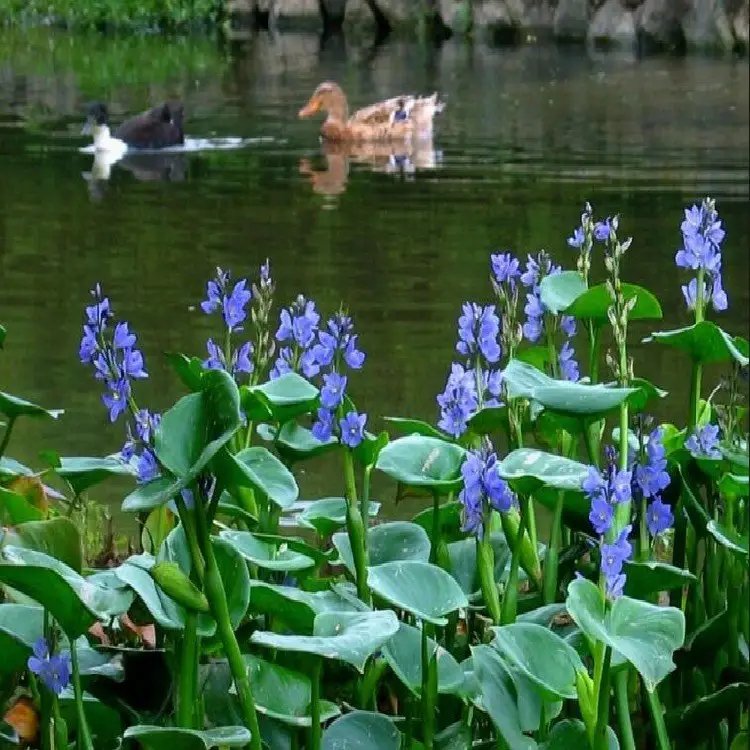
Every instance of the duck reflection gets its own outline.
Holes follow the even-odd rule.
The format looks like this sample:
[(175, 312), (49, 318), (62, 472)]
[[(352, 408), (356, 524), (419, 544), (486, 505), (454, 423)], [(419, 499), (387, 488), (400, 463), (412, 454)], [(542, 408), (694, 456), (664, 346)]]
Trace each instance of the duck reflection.
[(340, 195), (345, 191), (351, 163), (362, 164), (370, 167), (373, 171), (400, 176), (409, 180), (419, 170), (435, 169), (438, 165), (440, 154), (434, 149), (432, 139), (401, 143), (370, 143), (322, 142), (321, 148), (326, 164), (326, 169), (315, 168), (310, 160), (305, 158), (300, 161), (299, 172), (308, 178), (315, 193), (330, 196)]
[(81, 174), (87, 183), (93, 199), (101, 199), (106, 191), (106, 185), (110, 178), (114, 167), (129, 171), (138, 181), (145, 182), (165, 181), (170, 182), (181, 182), (185, 180), (188, 169), (187, 153), (175, 153), (131, 152), (119, 157), (109, 152), (104, 151), (95, 153), (90, 170)]

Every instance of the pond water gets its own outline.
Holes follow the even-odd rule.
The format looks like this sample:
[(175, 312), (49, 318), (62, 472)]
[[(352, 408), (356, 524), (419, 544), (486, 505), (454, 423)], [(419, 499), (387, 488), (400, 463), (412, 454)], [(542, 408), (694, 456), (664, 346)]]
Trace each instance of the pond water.
[[(683, 206), (711, 193), (726, 224), (725, 281), (731, 306), (721, 323), (734, 334), (748, 329), (748, 67), (746, 59), (596, 57), (576, 48), (530, 47), (494, 49), (452, 41), (437, 49), (394, 40), (371, 50), (347, 45), (341, 38), (261, 34), (244, 45), (228, 46), (209, 39), (114, 38), (44, 32), (0, 32), (0, 314), (9, 335), (0, 363), (0, 388), (68, 412), (58, 423), (27, 423), (15, 433), (10, 454), (37, 466), (39, 449), (53, 448), (63, 455), (100, 455), (120, 448), (121, 429), (107, 425), (97, 386), (77, 360), (82, 310), (92, 285), (100, 280), (122, 318), (129, 319), (140, 337), (151, 376), (138, 391), (139, 402), (157, 410), (168, 406), (181, 391), (160, 353), (169, 349), (201, 354), (213, 326), (195, 307), (215, 266), (250, 275), (270, 256), (280, 304), (302, 291), (330, 312), (343, 300), (354, 314), (368, 362), (350, 384), (358, 405), (375, 415), (400, 414), (435, 420), (435, 400), (452, 358), (456, 318), (463, 300), (490, 300), (488, 255), (501, 247), (523, 254), (546, 247), (563, 265), (573, 259), (565, 241), (588, 198), (599, 214), (622, 213), (622, 232), (634, 235), (625, 277), (657, 292), (664, 304), (667, 327), (688, 323), (673, 262)], [(297, 121), (296, 114), (318, 82), (339, 80), (354, 107), (404, 92), (440, 92), (448, 105), (437, 123), (433, 150), (412, 155), (414, 172), (380, 154), (324, 154), (318, 146), (318, 122)], [(107, 181), (91, 179), (92, 155), (79, 152), (84, 101), (107, 101), (115, 121), (167, 96), (184, 98), (190, 137), (251, 139), (243, 148), (151, 157), (114, 166)], [(633, 346), (641, 373), (674, 393), (670, 416), (679, 417), (689, 389), (686, 363), (667, 349)], [(341, 491), (331, 471), (302, 473), (303, 497)], [(634, 341), (649, 331), (636, 327)]]

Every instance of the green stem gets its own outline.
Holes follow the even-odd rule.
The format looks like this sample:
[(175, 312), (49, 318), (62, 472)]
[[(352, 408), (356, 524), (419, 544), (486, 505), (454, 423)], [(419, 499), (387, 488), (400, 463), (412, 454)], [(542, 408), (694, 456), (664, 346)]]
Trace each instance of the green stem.
[(641, 506), (639, 532), (639, 541), (638, 558), (640, 561), (644, 561), (648, 560), (650, 552), (650, 542), (647, 524), (647, 500), (645, 497), (641, 499)]
[(52, 742), (55, 750), (68, 750), (68, 737), (67, 726), (61, 714), (58, 697), (52, 693), (51, 700), (53, 723)]
[(519, 567), (521, 548), (524, 536), (525, 525), (527, 518), (527, 513), (522, 510), (517, 534), (514, 545), (512, 545), (511, 565), (509, 575), (503, 595), (501, 614), (501, 624), (509, 624), (515, 622), (517, 611), (518, 581)]
[(423, 622), (421, 632), (421, 655), (422, 677), (422, 709), (423, 743), (424, 750), (431, 750), (434, 746), (435, 718), (435, 700), (436, 696), (433, 690), (437, 682), (431, 677), (433, 657), (429, 652), (429, 646), (427, 630), (427, 623)]
[(614, 682), (618, 722), (620, 732), (621, 750), (636, 750), (630, 714), (628, 690), (628, 680), (629, 668), (622, 669), (615, 675)]
[(589, 374), (592, 385), (598, 383), (598, 376), (601, 342), (601, 326), (597, 325), (591, 320), (589, 331), (590, 350), (589, 351)]
[(494, 572), (494, 552), (491, 542), (488, 519), (484, 526), (484, 532), (482, 538), (476, 540), (477, 556), (477, 562), (483, 599), (494, 624), (499, 626), (502, 615), (497, 587)]
[(193, 514), (187, 509), (181, 496), (176, 497), (176, 504), (181, 523), (183, 527), (191, 556), (192, 564), (199, 582), (202, 583), (205, 575), (205, 564), (198, 538), (194, 521)]
[(310, 738), (310, 746), (309, 750), (320, 750), (322, 733), (320, 703), (320, 688), (322, 668), (323, 661), (321, 657), (314, 657), (314, 661), (311, 672), (311, 715)]
[(7, 448), (16, 419), (16, 417), (14, 416), (9, 418), (9, 420), (6, 426), (2, 441), (0, 444), (0, 458), (4, 455), (5, 451)]
[(598, 468), (600, 463), (599, 458), (600, 454), (599, 437), (599, 432), (600, 422), (597, 421), (586, 425), (583, 434), (589, 460), (592, 465)]
[(196, 496), (195, 504), (198, 536), (201, 542), (205, 563), (205, 571), (204, 592), (208, 600), (211, 613), (217, 624), (217, 630), (227, 658), (235, 685), (244, 724), (251, 732), (250, 750), (261, 750), (261, 740), (258, 720), (247, 670), (231, 623), (225, 591), (211, 543), (211, 538), (207, 527), (202, 497)]
[(564, 493), (560, 490), (557, 497), (550, 533), (550, 540), (544, 564), (543, 597), (544, 604), (551, 604), (556, 600), (558, 577), (558, 563), (561, 538), (562, 515), (564, 500)]
[(664, 719), (663, 709), (656, 687), (653, 691), (646, 691), (647, 693), (650, 711), (656, 733), (659, 750), (670, 750), (671, 747)]
[(180, 652), (180, 664), (178, 678), (177, 717), (177, 725), (182, 728), (194, 729), (194, 710), (197, 686), (197, 662), (198, 658), (197, 613), (186, 610), (185, 625), (179, 648)]
[[(619, 469), (623, 471), (627, 470), (628, 460), (628, 441), (629, 409), (627, 401), (623, 401), (620, 406), (620, 422), (619, 426), (620, 430), (619, 443)], [(615, 522), (612, 529), (613, 537), (616, 538), (624, 527), (630, 522), (631, 512), (631, 500), (616, 504), (615, 513)], [(627, 382), (623, 382), (621, 387), (627, 387)], [(624, 366), (625, 357), (623, 356), (623, 366)]]
[(389, 663), (383, 658), (375, 658), (368, 661), (364, 675), (359, 679), (358, 690), (358, 705), (363, 710), (377, 710), (376, 700), (378, 685)]
[(356, 483), (352, 452), (348, 449), (344, 449), (343, 453), (344, 459), (344, 469), (346, 488), (347, 512), (347, 530), (354, 559), (358, 597), (364, 602), (369, 604), (371, 600), (369, 589), (367, 585), (367, 571), (368, 561), (366, 531), (363, 518), (360, 512), (357, 497)]
[(373, 467), (372, 465), (365, 467), (363, 474), (362, 493), (360, 500), (360, 514), (366, 529), (369, 528), (369, 505), (370, 491), (371, 475)]
[(79, 665), (76, 644), (72, 641), (70, 650), (72, 667), (72, 678), (78, 723), (78, 746), (83, 748), (83, 750), (94, 750), (93, 744), (87, 720), (84, 709), (83, 698), (83, 693), (81, 685)]
[(595, 684), (597, 699), (597, 721), (594, 736), (594, 750), (608, 750), (607, 729), (609, 721), (610, 679), (610, 669), (612, 649), (606, 645), (601, 660), (601, 664), (598, 675), (599, 679), (597, 685), (595, 679)]
[(689, 413), (688, 428), (692, 430), (697, 424), (700, 411), (702, 371), (702, 363), (694, 360), (691, 371), (690, 392), (690, 408)]

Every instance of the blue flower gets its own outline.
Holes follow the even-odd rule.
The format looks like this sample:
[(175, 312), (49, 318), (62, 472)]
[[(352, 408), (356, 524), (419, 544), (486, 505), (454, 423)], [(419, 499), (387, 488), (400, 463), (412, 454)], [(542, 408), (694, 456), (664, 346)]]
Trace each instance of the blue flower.
[(605, 578), (607, 593), (611, 598), (616, 598), (622, 594), (625, 581), (625, 576), (622, 572), (624, 564), (632, 556), (632, 546), (628, 540), (628, 536), (632, 528), (629, 524), (620, 533), (615, 542), (611, 544), (605, 543), (601, 544), (601, 571)]
[(670, 477), (666, 469), (667, 465), (666, 452), (662, 442), (663, 432), (660, 427), (651, 432), (646, 445), (646, 461), (637, 463), (634, 469), (635, 483), (642, 496), (646, 498), (655, 497), (670, 484)]
[(563, 315), (560, 319), (560, 327), (563, 332), (567, 338), (571, 338), (575, 336), (577, 332), (577, 325), (576, 320), (573, 316)]
[(244, 342), (233, 354), (233, 374), (243, 373), (248, 374), (253, 373), (253, 364), (251, 358), (253, 351), (253, 345), (249, 342)]
[(273, 380), (289, 372), (301, 372), (310, 379), (319, 373), (321, 363), (315, 353), (315, 344), (320, 318), (313, 300), (307, 300), (303, 295), (299, 295), (291, 305), (280, 312), (279, 325), (276, 335), (277, 341), (286, 345), (281, 348), (270, 375)]
[(160, 474), (159, 466), (155, 456), (149, 448), (145, 448), (137, 460), (137, 478), (139, 483), (147, 483), (157, 478)]
[(79, 349), (79, 357), (82, 364), (91, 363), (98, 349), (98, 344), (95, 331), (91, 326), (87, 325), (83, 327), (83, 337), (82, 337)]
[(142, 441), (146, 443), (150, 442), (151, 436), (159, 425), (161, 421), (161, 415), (157, 413), (152, 413), (145, 409), (140, 409), (134, 416), (137, 437)]
[(513, 287), (521, 274), (519, 260), (509, 252), (491, 255), (491, 264), (492, 270), (495, 280), (498, 284), (508, 283)]
[(453, 362), (443, 393), (437, 395), (437, 402), (440, 408), (440, 418), (437, 426), (456, 439), (465, 432), (469, 418), (478, 410), (478, 397), (476, 391), (476, 381), (473, 373), (464, 369), (462, 365)]
[(236, 330), (245, 320), (247, 315), (246, 308), (252, 297), (252, 292), (247, 288), (247, 279), (242, 279), (237, 282), (229, 295), (225, 295), (223, 299), (223, 315), (226, 326), (230, 332)]
[(70, 682), (71, 671), (70, 658), (68, 654), (50, 655), (48, 642), (43, 638), (38, 638), (33, 645), (33, 655), (28, 659), (27, 666), (32, 673), (38, 676), (47, 689), (56, 695), (60, 695)]
[(500, 359), (501, 349), (498, 340), (500, 329), (500, 322), (494, 305), (483, 306), (467, 302), (462, 305), (462, 313), (458, 321), (458, 330), (459, 340), (455, 349), (461, 354), (467, 357), (475, 357), (480, 354), (489, 363), (495, 363)]
[(330, 410), (323, 408), (319, 408), (317, 412), (317, 418), (312, 427), (312, 434), (319, 442), (328, 442), (332, 436), (334, 415)]
[(603, 535), (607, 533), (611, 527), (614, 514), (614, 507), (607, 501), (603, 495), (593, 495), (591, 502), (589, 520), (598, 535)]
[(708, 424), (702, 427), (696, 427), (693, 432), (685, 442), (685, 447), (695, 458), (722, 459), (722, 454), (719, 448), (720, 437), (719, 436), (719, 427), (712, 424)]
[(577, 382), (580, 376), (579, 367), (575, 357), (575, 351), (567, 340), (564, 343), (558, 356), (558, 362), (561, 374), (563, 379), (572, 382)]
[(605, 242), (609, 240), (612, 224), (611, 216), (606, 219), (607, 220), (596, 222), (594, 226), (594, 238), (600, 242)]
[(646, 521), (648, 529), (651, 535), (655, 537), (663, 533), (673, 525), (674, 519), (670, 506), (662, 502), (660, 498), (656, 497), (648, 506), (646, 513)]
[(577, 227), (574, 231), (572, 236), (567, 239), (567, 244), (571, 247), (576, 249), (580, 249), (582, 247), (585, 240), (585, 234), (582, 227)]
[(123, 352), (122, 371), (126, 377), (138, 379), (149, 377), (144, 368), (144, 361), (141, 351), (134, 349), (127, 349)]
[(516, 501), (515, 495), (497, 471), (497, 455), (486, 447), (480, 450), (469, 451), (461, 468), (463, 488), (458, 497), (463, 506), (462, 513), (463, 520), (462, 529), (481, 538), (484, 532), (484, 522), (491, 509), (504, 513), (510, 510)]
[(347, 377), (334, 372), (322, 375), (324, 384), (320, 392), (321, 405), (327, 409), (332, 410), (338, 407), (342, 403), (346, 388), (347, 382)]
[(362, 442), (364, 435), (364, 429), (367, 419), (367, 414), (359, 414), (354, 411), (349, 411), (339, 422), (341, 434), (341, 442), (351, 448), (355, 448)]
[(123, 413), (127, 411), (129, 404), (128, 400), (131, 392), (129, 380), (123, 379), (109, 383), (109, 390), (102, 395), (102, 401), (109, 411), (109, 416), (110, 422), (114, 423)]
[(582, 484), (582, 488), (585, 494), (592, 500), (597, 497), (601, 497), (607, 500), (607, 484), (598, 469), (589, 465), (587, 475)]
[(632, 496), (631, 492), (632, 482), (632, 472), (628, 470), (622, 470), (615, 472), (611, 472), (610, 481), (610, 501), (616, 504), (630, 501)]

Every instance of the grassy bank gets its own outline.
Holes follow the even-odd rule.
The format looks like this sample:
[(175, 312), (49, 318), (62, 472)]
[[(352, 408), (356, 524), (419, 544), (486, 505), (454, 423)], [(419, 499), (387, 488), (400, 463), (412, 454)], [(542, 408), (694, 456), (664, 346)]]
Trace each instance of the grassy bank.
[(214, 26), (220, 18), (222, 6), (221, 0), (0, 0), (0, 25), (12, 26), (27, 25), (51, 25), (82, 30), (89, 29), (148, 32), (153, 31), (180, 31)]

